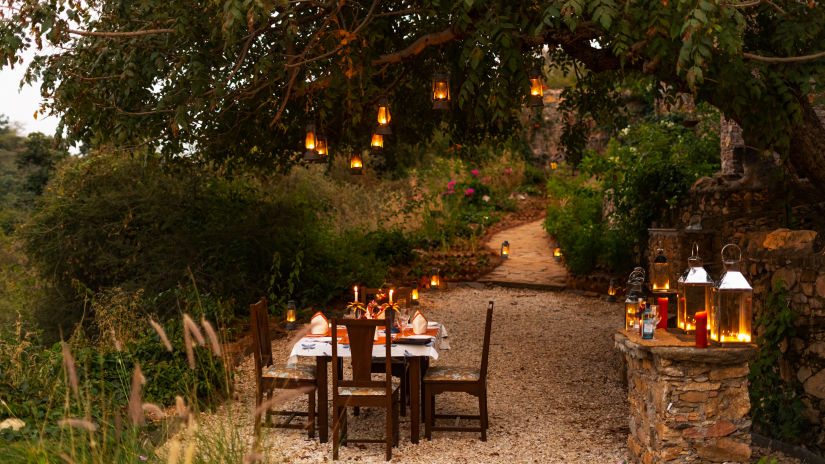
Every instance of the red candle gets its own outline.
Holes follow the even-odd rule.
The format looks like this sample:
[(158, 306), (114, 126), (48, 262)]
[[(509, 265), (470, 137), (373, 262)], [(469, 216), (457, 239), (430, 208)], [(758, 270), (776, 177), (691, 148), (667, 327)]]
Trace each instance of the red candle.
[(696, 312), (695, 315), (696, 328), (695, 333), (695, 343), (697, 348), (708, 348), (707, 335), (707, 311)]
[(665, 329), (667, 328), (668, 310), (668, 297), (662, 298), (657, 298), (658, 305), (658, 309), (661, 319), (659, 323), (656, 328), (660, 328)]

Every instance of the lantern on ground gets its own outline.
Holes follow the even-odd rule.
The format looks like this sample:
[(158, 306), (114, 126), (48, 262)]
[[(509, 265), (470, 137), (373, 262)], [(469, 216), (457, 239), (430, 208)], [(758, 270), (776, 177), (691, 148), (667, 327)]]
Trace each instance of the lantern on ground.
[(357, 153), (353, 153), (350, 159), (350, 170), (351, 174), (356, 175), (361, 175), (363, 170), (363, 163), (361, 157)]
[(413, 281), (411, 284), (410, 300), (412, 305), (417, 305), (419, 304), (419, 300), (418, 281)]
[(561, 250), (560, 247), (556, 247), (554, 250), (553, 255), (553, 257), (556, 262), (560, 262), (562, 259), (563, 255)]
[(383, 135), (391, 135), (392, 131), (390, 126), (391, 116), (388, 104), (388, 98), (385, 96), (380, 96), (378, 103), (377, 119), (378, 125), (376, 133)]
[(430, 288), (433, 289), (438, 290), (441, 286), (441, 281), (438, 268), (434, 268), (431, 270), (430, 277)]
[(286, 323), (287, 321), (286, 328), (288, 330), (295, 330), (296, 312), (296, 305), (294, 300), (289, 300), (287, 304)]
[(677, 282), (677, 295), (678, 305), (677, 324), (679, 328), (689, 332), (695, 330), (695, 314), (702, 311), (710, 312), (712, 304), (712, 292), (714, 283), (702, 264), (702, 260), (699, 256), (698, 244), (693, 243), (692, 256), (688, 259), (689, 267), (680, 277)]
[(529, 72), (530, 91), (529, 106), (534, 107), (540, 107), (544, 106), (543, 97), (543, 86), (541, 72), (539, 68), (534, 68)]
[(383, 135), (376, 132), (372, 135), (371, 140), (370, 146), (373, 151), (382, 151), (384, 144)]
[[(741, 250), (737, 245), (729, 244), (722, 248), (722, 260), (725, 267), (725, 271), (714, 288), (713, 295), (713, 307), (709, 315), (710, 335), (711, 339), (720, 342), (751, 342), (751, 329), (753, 289), (741, 271)], [(725, 258), (725, 251), (730, 248), (738, 253), (736, 257), (731, 259)]]
[(625, 328), (627, 331), (638, 330), (640, 321), (639, 308), (640, 308), (639, 301), (644, 298), (644, 288), (645, 274), (642, 268), (637, 267), (630, 273), (627, 283), (627, 292), (625, 304)]
[(432, 98), (433, 104), (432, 108), (435, 110), (448, 110), (450, 105), (450, 87), (449, 74), (443, 71), (439, 71), (434, 73), (432, 81)]
[(502, 244), (501, 247), (500, 253), (502, 258), (505, 259), (509, 259), (510, 253), (510, 249), (509, 242), (505, 240)]
[(658, 248), (656, 256), (651, 266), (651, 279), (652, 291), (656, 293), (662, 293), (670, 291), (670, 267), (668, 261), (663, 253), (665, 251), (661, 248)]
[(615, 279), (611, 278), (609, 283), (609, 287), (607, 293), (606, 301), (609, 302), (615, 302), (616, 300), (616, 296)]
[(305, 146), (306, 151), (303, 158), (305, 161), (316, 162), (319, 158), (317, 150), (317, 140), (315, 124), (310, 122), (306, 127)]

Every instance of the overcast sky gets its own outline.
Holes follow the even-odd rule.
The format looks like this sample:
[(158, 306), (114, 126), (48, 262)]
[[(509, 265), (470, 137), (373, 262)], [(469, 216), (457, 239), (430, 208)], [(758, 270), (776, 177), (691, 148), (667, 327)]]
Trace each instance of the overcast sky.
[(36, 121), (33, 116), (38, 109), (42, 100), (40, 96), (39, 84), (32, 86), (25, 86), (19, 90), (19, 84), (28, 65), (28, 59), (21, 65), (15, 65), (13, 70), (7, 65), (0, 70), (0, 114), (6, 115), (11, 122), (19, 122), (23, 127), (23, 135), (33, 132), (42, 132), (48, 135), (53, 135), (59, 120), (55, 117), (46, 117), (39, 115)]

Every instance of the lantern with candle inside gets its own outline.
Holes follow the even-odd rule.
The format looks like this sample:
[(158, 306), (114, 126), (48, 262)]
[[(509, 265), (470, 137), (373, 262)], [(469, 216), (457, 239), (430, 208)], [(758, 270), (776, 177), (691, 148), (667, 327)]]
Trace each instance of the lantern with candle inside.
[(560, 262), (562, 260), (563, 256), (563, 254), (559, 246), (554, 249), (553, 257), (556, 262)]
[(410, 300), (412, 305), (417, 305), (419, 304), (419, 300), (418, 281), (413, 281), (411, 284)]
[(322, 133), (319, 132), (316, 137), (316, 142), (317, 162), (322, 163), (326, 161), (328, 154), (328, 145), (326, 136)]
[(688, 259), (689, 267), (677, 281), (677, 324), (679, 328), (689, 332), (695, 330), (696, 326), (695, 313), (703, 311), (710, 312), (712, 304), (712, 292), (714, 283), (702, 264), (702, 260), (699, 256), (698, 243), (693, 243), (692, 256)]
[(626, 331), (639, 330), (639, 299), (644, 297), (644, 285), (645, 275), (643, 269), (636, 267), (630, 274), (627, 283), (627, 292), (625, 304), (625, 318), (626, 322), (625, 327)]
[(502, 258), (505, 259), (509, 259), (510, 253), (510, 248), (509, 241), (506, 240), (502, 242), (500, 253)]
[(372, 150), (375, 152), (383, 150), (384, 144), (383, 135), (376, 132), (372, 135), (370, 145)]
[(289, 300), (287, 304), (286, 321), (287, 322), (286, 327), (287, 330), (295, 330), (296, 312), (296, 304), (294, 300)]
[(317, 148), (317, 141), (316, 128), (314, 123), (310, 123), (306, 125), (305, 148), (306, 150), (303, 159), (306, 161), (313, 162), (317, 162), (320, 158), (318, 154)]
[(391, 118), (387, 96), (380, 96), (378, 103), (378, 109), (377, 118), (378, 126), (375, 132), (382, 135), (392, 135), (391, 125), (390, 127)]
[[(741, 250), (736, 244), (728, 244), (723, 248), (721, 253), (725, 271), (714, 288), (713, 293), (713, 307), (709, 314), (710, 336), (712, 340), (725, 343), (732, 342), (751, 343), (751, 329), (753, 288), (741, 271)], [(725, 254), (726, 250), (734, 252), (735, 256), (726, 258)]]
[(538, 68), (533, 68), (529, 74), (530, 91), (529, 106), (534, 107), (540, 107), (544, 106), (543, 97), (543, 87), (541, 70)]
[(668, 261), (664, 255), (664, 251), (662, 248), (658, 248), (656, 257), (655, 257), (651, 266), (651, 280), (652, 292), (657, 293), (668, 292), (670, 289), (670, 267)]
[(615, 302), (616, 300), (616, 296), (615, 279), (611, 278), (609, 284), (606, 300), (604, 301), (611, 302)]
[(433, 268), (430, 273), (430, 288), (436, 290), (440, 289), (441, 285), (441, 281), (439, 272), (439, 268)]
[(556, 170), (558, 166), (558, 163), (554, 161), (551, 161), (550, 164), (550, 166), (552, 170)]
[(432, 80), (432, 98), (433, 104), (432, 108), (435, 110), (448, 110), (450, 106), (450, 77), (448, 73), (443, 71), (439, 71), (434, 74)]
[(352, 175), (361, 175), (363, 172), (363, 163), (361, 158), (359, 154), (354, 152), (350, 159), (350, 171)]

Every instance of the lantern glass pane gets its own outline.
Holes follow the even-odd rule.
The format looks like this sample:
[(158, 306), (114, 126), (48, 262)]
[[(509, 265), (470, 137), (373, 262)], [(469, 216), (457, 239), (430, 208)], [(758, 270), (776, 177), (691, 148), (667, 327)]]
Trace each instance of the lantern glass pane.
[(441, 101), (448, 100), (450, 99), (449, 92), (449, 87), (447, 82), (440, 80), (435, 80), (433, 88), (433, 99)]
[(385, 125), (389, 123), (391, 118), (390, 113), (388, 107), (384, 106), (380, 106), (378, 110), (378, 115), (377, 120), (380, 125)]
[(652, 291), (665, 291), (670, 290), (670, 269), (668, 263), (653, 263), (652, 267), (651, 277)]
[(350, 163), (350, 167), (353, 168), (361, 168), (362, 166), (362, 161), (359, 156), (355, 155), (351, 158)]
[(317, 151), (319, 155), (323, 155), (323, 156), (327, 155), (327, 144), (325, 139), (323, 138), (318, 138), (317, 141)]
[(316, 146), (316, 140), (315, 133), (311, 131), (306, 132), (305, 148), (308, 150), (314, 150)]
[(706, 311), (710, 312), (712, 297), (712, 285), (706, 285), (686, 284), (681, 282), (679, 284), (678, 317), (677, 323), (680, 328), (686, 331), (691, 331), (695, 330), (695, 315), (697, 312)]
[(711, 339), (722, 342), (750, 342), (752, 333), (751, 329), (752, 311), (752, 290), (718, 290), (718, 303), (712, 314), (714, 315), (711, 331)]
[(530, 81), (531, 95), (534, 96), (543, 96), (542, 82), (540, 77), (532, 77), (528, 80)]
[(633, 296), (628, 296), (625, 302), (625, 307), (626, 323), (625, 330), (629, 331), (634, 329), (638, 329), (638, 318), (639, 302), (637, 297)]
[(376, 148), (383, 148), (383, 135), (379, 134), (373, 134), (372, 136), (371, 143), (371, 147)]

